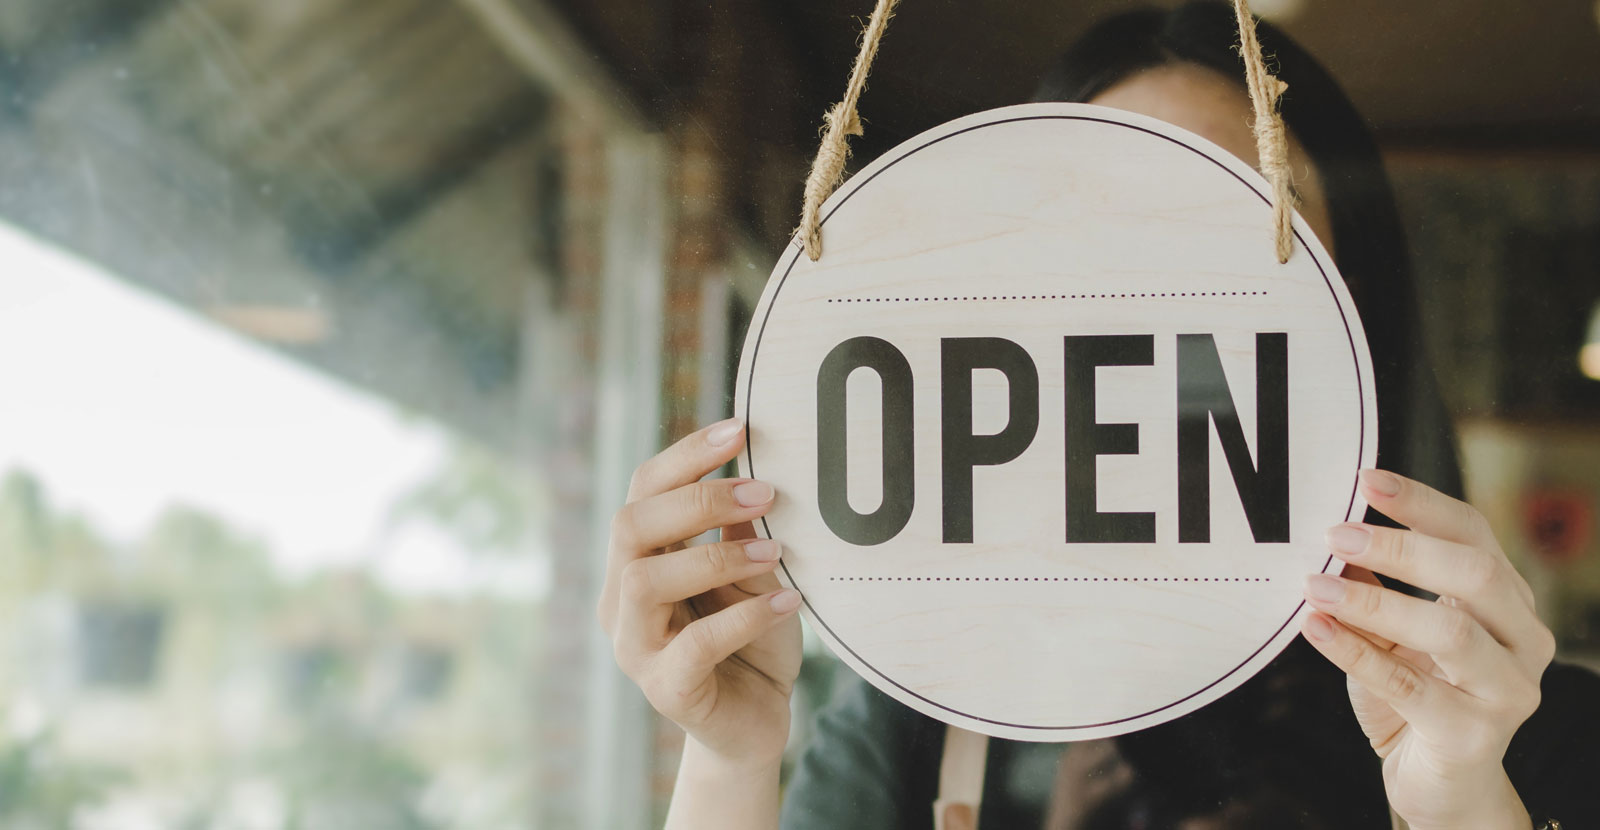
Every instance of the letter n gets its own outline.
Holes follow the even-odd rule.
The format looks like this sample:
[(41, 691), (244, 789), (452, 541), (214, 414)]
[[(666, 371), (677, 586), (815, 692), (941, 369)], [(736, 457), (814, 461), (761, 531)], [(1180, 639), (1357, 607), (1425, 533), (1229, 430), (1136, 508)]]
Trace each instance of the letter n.
[(1177, 341), (1179, 538), (1184, 543), (1210, 542), (1210, 427), (1213, 423), (1255, 542), (1288, 542), (1290, 525), (1289, 486), (1287, 333), (1257, 333), (1256, 338), (1256, 458), (1252, 460), (1212, 334), (1180, 334)]

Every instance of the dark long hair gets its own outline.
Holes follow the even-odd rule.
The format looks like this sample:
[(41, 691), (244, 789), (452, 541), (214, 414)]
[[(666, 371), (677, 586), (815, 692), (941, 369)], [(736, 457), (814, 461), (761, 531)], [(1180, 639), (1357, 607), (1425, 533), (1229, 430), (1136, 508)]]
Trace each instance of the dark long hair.
[[(1074, 789), (1065, 777), (1058, 788), (1051, 827), (1171, 826), (1184, 817), (1210, 816), (1231, 826), (1310, 827), (1387, 826), (1387, 813), (1376, 759), (1353, 717), (1341, 673), (1298, 639), (1267, 669), (1222, 699), (1191, 715), (1100, 745), (1126, 773), (1127, 787), (1102, 803), (1062, 810), (1061, 793)], [(1346, 95), (1314, 58), (1275, 27), (1262, 22), (1257, 31), (1274, 72), (1289, 85), (1281, 105), (1285, 122), (1307, 152), (1324, 183), (1334, 238), (1327, 241), (1361, 316), (1373, 358), (1380, 419), (1379, 466), (1422, 480), (1454, 496), (1462, 489), (1451, 430), (1423, 349), (1407, 247), (1393, 192), (1374, 137)], [(1141, 71), (1167, 65), (1193, 63), (1244, 83), (1234, 11), (1219, 2), (1193, 2), (1172, 10), (1137, 10), (1104, 19), (1068, 49), (1040, 86), (1034, 100), (1085, 102)], [(1063, 777), (1082, 774), (1063, 764)]]
[[(1422, 343), (1415, 290), (1403, 226), (1377, 144), (1366, 123), (1330, 74), (1305, 50), (1274, 26), (1261, 21), (1257, 32), (1274, 73), (1289, 85), (1280, 107), (1286, 124), (1305, 149), (1324, 184), (1334, 238), (1327, 241), (1362, 318), (1374, 364), (1380, 421), (1379, 465), (1458, 496), (1462, 489), (1453, 438)], [(1172, 10), (1145, 9), (1103, 19), (1067, 50), (1037, 88), (1035, 101), (1085, 102), (1141, 71), (1171, 64), (1191, 64), (1217, 71), (1244, 86), (1243, 64), (1237, 50), (1237, 23), (1232, 7), (1219, 2), (1193, 2)]]

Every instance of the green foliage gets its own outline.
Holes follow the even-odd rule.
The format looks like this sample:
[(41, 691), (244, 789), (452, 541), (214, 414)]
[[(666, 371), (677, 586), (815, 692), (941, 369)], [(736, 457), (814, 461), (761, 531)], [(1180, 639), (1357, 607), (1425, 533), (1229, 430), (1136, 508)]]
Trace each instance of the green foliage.
[(431, 523), (451, 534), (468, 550), (485, 553), (513, 555), (524, 553), (534, 531), (543, 524), (545, 494), (539, 491), (534, 480), (511, 471), (498, 459), (473, 446), (460, 443), (435, 478), (412, 491), (397, 504), (390, 516), (395, 525), (418, 519)]
[(116, 771), (96, 765), (72, 764), (54, 756), (51, 736), (47, 733), (0, 746), (0, 825), (11, 830), (53, 830), (70, 827), (75, 813), (101, 801), (107, 792), (123, 778)]
[(273, 776), (285, 786), (291, 805), (287, 829), (337, 827), (352, 830), (429, 830), (441, 827), (423, 815), (416, 802), (427, 781), (426, 772), (410, 759), (386, 746), (383, 736), (344, 716), (325, 717), (272, 764)]
[(38, 479), (25, 471), (15, 470), (0, 479), (0, 598), (10, 593), (22, 595), (105, 570), (111, 548), (82, 518), (56, 509)]
[[(14, 471), (0, 480), (0, 648), (25, 620), (67, 620), (73, 652), (48, 654), (52, 672), (65, 669), (88, 694), (52, 695), (21, 671), (0, 677), (0, 704), (29, 695), (49, 701), (47, 717), (73, 736), (65, 743), (48, 731), (28, 740), (6, 743), (0, 717), (0, 829), (65, 830), (81, 820), (85, 811), (154, 789), (183, 786), (186, 804), (169, 821), (176, 830), (212, 830), (228, 822), (236, 782), (267, 782), (286, 810), (281, 830), (444, 830), (422, 805), (441, 770), (434, 753), (445, 727), (414, 732), (404, 719), (420, 712), (437, 724), (459, 723), (476, 730), (486, 708), (516, 707), (526, 699), (521, 666), (529, 638), (527, 606), (490, 600), (429, 600), (390, 592), (364, 568), (320, 572), (290, 581), (276, 572), (267, 546), (205, 510), (172, 506), (134, 543), (118, 545), (98, 535), (86, 520), (56, 506), (36, 477)], [(525, 554), (539, 494), (488, 456), (465, 450), (394, 511), (395, 519), (437, 524), (477, 551)], [(77, 710), (109, 700), (120, 710), (161, 718), (182, 710), (188, 735), (221, 734), (227, 707), (243, 706), (266, 725), (246, 746), (210, 739), (170, 751), (159, 747), (137, 765), (85, 763), (81, 756), (98, 757)], [(422, 702), (395, 703), (393, 658), (421, 641), (467, 673), (489, 671), (494, 679), (470, 699), (444, 686)], [(472, 747), (457, 759), (503, 769), (522, 760), (526, 749), (495, 726), (472, 737), (449, 736), (444, 745)], [(94, 672), (134, 655), (128, 640), (152, 614), (149, 651), (113, 685)], [(253, 685), (247, 693), (232, 681), (243, 676)]]
[(51, 510), (39, 481), (30, 474), (20, 470), (13, 470), (0, 483), (0, 532), (6, 543), (3, 549), (13, 551), (46, 551), (52, 546)]
[(232, 613), (264, 606), (271, 598), (276, 587), (276, 576), (272, 570), (266, 548), (259, 542), (241, 535), (220, 518), (198, 509), (180, 506), (166, 509), (138, 546), (136, 567), (142, 580), (163, 586), (162, 593), (178, 594), (187, 602), (232, 609)]

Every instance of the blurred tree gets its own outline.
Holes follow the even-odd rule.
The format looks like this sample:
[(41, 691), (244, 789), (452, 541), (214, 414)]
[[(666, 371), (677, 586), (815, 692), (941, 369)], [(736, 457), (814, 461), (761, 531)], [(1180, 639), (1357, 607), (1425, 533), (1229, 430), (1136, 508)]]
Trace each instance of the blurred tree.
[(15, 554), (44, 552), (51, 543), (52, 517), (41, 483), (30, 473), (20, 470), (11, 470), (0, 483), (0, 550)]
[(424, 520), (451, 535), (468, 550), (480, 553), (510, 555), (525, 554), (535, 533), (548, 517), (548, 497), (534, 477), (521, 474), (500, 458), (469, 444), (459, 443), (433, 479), (421, 485), (397, 502), (390, 515), (391, 525), (400, 525), (413, 520)]
[(12, 740), (0, 746), (0, 825), (10, 830), (57, 830), (74, 826), (74, 819), (79, 812), (100, 802), (122, 776), (108, 768), (96, 765), (69, 763), (53, 754), (53, 737), (47, 732), (29, 738)]
[(323, 698), (298, 741), (289, 746), (272, 765), (274, 777), (284, 785), (291, 808), (286, 830), (314, 830), (318, 828), (339, 828), (343, 830), (432, 830), (443, 827), (426, 818), (419, 805), (429, 777), (419, 764), (388, 745), (387, 737), (354, 717), (347, 698)]
[[(469, 808), (454, 795), (429, 802), (447, 766), (441, 748), (457, 753), (449, 759), (521, 782), (515, 770), (526, 761), (525, 730), (506, 727), (525, 711), (528, 606), (505, 598), (424, 599), (388, 590), (367, 567), (325, 570), (290, 579), (277, 572), (269, 547), (220, 516), (193, 507), (172, 505), (131, 545), (105, 540), (82, 516), (60, 509), (37, 477), (17, 470), (0, 478), (0, 652), (27, 642), (40, 663), (26, 671), (0, 671), (0, 716), (22, 699), (42, 701), (42, 726), (7, 737), (7, 718), (0, 717), (0, 829), (66, 830), (94, 810), (120, 808), (158, 791), (185, 793), (160, 821), (179, 830), (209, 830), (237, 823), (239, 782), (259, 787), (284, 809), (273, 830), (424, 830), (461, 825), (452, 812)], [(393, 522), (427, 521), (474, 550), (497, 554), (525, 553), (541, 505), (537, 488), (490, 457), (466, 447), (391, 512)], [(386, 705), (385, 688), (418, 683), (403, 660), (414, 651), (468, 681), (432, 687), (402, 708)], [(165, 736), (142, 728), (119, 729), (133, 711), (135, 720), (181, 718)], [(493, 826), (515, 826), (526, 805), (509, 797)]]
[(216, 609), (226, 609), (231, 617), (248, 610), (261, 611), (273, 598), (278, 582), (265, 545), (240, 533), (221, 518), (202, 510), (186, 506), (174, 506), (166, 509), (137, 546), (135, 570), (140, 581), (164, 586), (163, 592), (180, 594), (184, 602)]
[(62, 587), (87, 574), (101, 570), (109, 557), (110, 547), (80, 516), (59, 511), (52, 505), (43, 485), (35, 476), (25, 470), (11, 470), (0, 482), (0, 577), (0, 606), (6, 596), (26, 596), (48, 587)]

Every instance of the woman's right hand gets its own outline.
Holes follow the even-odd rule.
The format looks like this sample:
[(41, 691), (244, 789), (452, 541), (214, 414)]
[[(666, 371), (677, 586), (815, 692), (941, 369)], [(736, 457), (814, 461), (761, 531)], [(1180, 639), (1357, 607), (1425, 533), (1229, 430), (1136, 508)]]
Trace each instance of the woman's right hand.
[[(756, 538), (751, 522), (769, 511), (776, 497), (771, 485), (746, 479), (700, 480), (738, 455), (746, 437), (741, 423), (735, 418), (695, 432), (640, 466), (633, 476), (628, 499), (613, 520), (605, 584), (597, 612), (602, 627), (612, 639), (616, 660), (657, 711), (683, 728), (692, 740), (722, 761), (757, 768), (778, 765), (789, 733), (789, 699), (801, 662), (801, 629), (795, 613), (802, 599), (796, 591), (783, 589), (774, 574), (781, 550), (777, 542)], [(714, 528), (722, 529), (721, 541), (687, 547), (684, 543)]]

